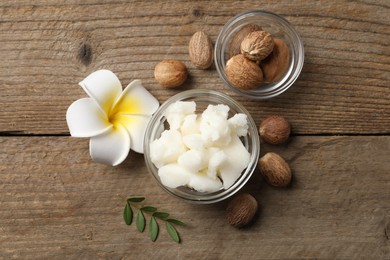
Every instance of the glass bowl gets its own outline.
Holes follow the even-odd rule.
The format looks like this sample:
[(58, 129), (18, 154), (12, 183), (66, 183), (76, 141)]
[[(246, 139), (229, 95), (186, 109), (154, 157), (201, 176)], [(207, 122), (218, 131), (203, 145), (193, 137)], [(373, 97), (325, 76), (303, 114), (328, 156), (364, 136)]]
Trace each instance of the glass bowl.
[[(255, 10), (242, 13), (234, 17), (225, 24), (218, 36), (215, 46), (214, 57), (216, 68), (220, 77), (227, 86), (235, 92), (243, 96), (258, 100), (272, 98), (286, 91), (297, 79), (302, 69), (304, 61), (304, 48), (303, 43), (297, 32), (287, 20), (275, 14), (268, 12)], [(271, 83), (265, 83), (255, 89), (247, 90), (240, 89), (234, 86), (229, 80), (225, 72), (226, 63), (229, 59), (230, 44), (235, 34), (243, 27), (250, 24), (255, 24), (261, 27), (265, 31), (269, 32), (273, 37), (283, 40), (289, 48), (290, 56), (288, 68), (282, 77), (278, 81)]]
[[(147, 168), (163, 189), (170, 194), (185, 201), (200, 204), (208, 204), (221, 201), (231, 196), (241, 189), (250, 178), (257, 165), (260, 152), (260, 142), (257, 127), (253, 119), (245, 108), (231, 97), (217, 91), (197, 89), (182, 92), (171, 97), (164, 103), (159, 108), (152, 117), (147, 127), (144, 142), (144, 155)], [(199, 114), (205, 110), (209, 104), (215, 105), (220, 104), (227, 105), (230, 109), (229, 114), (229, 118), (238, 113), (243, 113), (247, 115), (248, 127), (248, 135), (241, 137), (241, 141), (249, 153), (250, 157), (249, 163), (240, 176), (232, 186), (226, 190), (222, 188), (215, 192), (200, 192), (185, 186), (181, 186), (176, 188), (170, 188), (163, 185), (158, 174), (158, 169), (151, 160), (150, 143), (161, 136), (161, 133), (169, 127), (166, 119), (164, 113), (168, 107), (177, 101), (195, 101), (197, 106), (196, 113)]]

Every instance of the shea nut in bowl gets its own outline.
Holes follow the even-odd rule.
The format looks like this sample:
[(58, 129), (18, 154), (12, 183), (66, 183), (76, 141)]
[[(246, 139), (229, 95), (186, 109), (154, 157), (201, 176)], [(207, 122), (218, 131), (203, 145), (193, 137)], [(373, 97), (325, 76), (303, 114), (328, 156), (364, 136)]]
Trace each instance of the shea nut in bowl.
[(242, 13), (234, 17), (225, 24), (220, 32), (215, 45), (214, 57), (215, 63), (219, 76), (228, 87), (238, 94), (257, 100), (272, 98), (286, 91), (297, 79), (302, 69), (304, 61), (304, 48), (303, 43), (297, 32), (287, 20), (275, 14), (268, 12), (256, 10)]
[(225, 94), (211, 90), (196, 89), (182, 92), (173, 96), (163, 103), (151, 118), (146, 130), (144, 142), (144, 155), (147, 168), (163, 189), (170, 194), (185, 201), (200, 204), (209, 204), (221, 201), (231, 196), (240, 190), (247, 182), (256, 168), (260, 152), (260, 141), (256, 124), (246, 109), (239, 103)]

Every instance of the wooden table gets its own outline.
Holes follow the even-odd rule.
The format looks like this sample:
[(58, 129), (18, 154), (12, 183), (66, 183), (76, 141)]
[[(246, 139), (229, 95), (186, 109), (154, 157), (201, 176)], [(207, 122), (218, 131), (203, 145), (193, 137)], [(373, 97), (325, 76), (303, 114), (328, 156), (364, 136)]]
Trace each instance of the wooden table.
[[(390, 2), (386, 0), (341, 1), (337, 0), (315, 1), (170, 1), (27, 0), (2, 0), (0, 4), (0, 103), (0, 259), (63, 259), (271, 259), (290, 258), (323, 259), (332, 258), (355, 259), (390, 259), (390, 46)], [(215, 89), (227, 93), (245, 105), (257, 123), (272, 113), (287, 117), (293, 127), (292, 141), (282, 146), (261, 145), (261, 154), (270, 151), (278, 152), (289, 162), (294, 173), (293, 183), (289, 189), (276, 189), (267, 185), (257, 171), (243, 190), (254, 195), (261, 205), (261, 211), (252, 226), (239, 230), (231, 227), (224, 218), (227, 201), (212, 205), (193, 205), (178, 200), (165, 193), (147, 171), (143, 156), (132, 152), (124, 163), (114, 168), (90, 161), (88, 139), (70, 138), (65, 119), (66, 108), (74, 101), (86, 95), (77, 83), (90, 73), (102, 67), (114, 71), (125, 86), (133, 79), (141, 79), (147, 89), (161, 102), (183, 90), (201, 88)], [(214, 42), (222, 26), (234, 15), (250, 9), (261, 9), (281, 14), (299, 31), (305, 46), (305, 64), (299, 79), (287, 92), (271, 100), (255, 101), (237, 96), (225, 87), (214, 68), (204, 71), (195, 69), (189, 60), (187, 45), (192, 34), (200, 29), (208, 33)], [(146, 203), (154, 205), (187, 223), (187, 227), (178, 227), (183, 243), (175, 244), (162, 229), (156, 242), (151, 242), (147, 233), (138, 233), (133, 225), (127, 227), (122, 218), (124, 203), (116, 194), (146, 196)], [(182, 88), (168, 90), (158, 86), (153, 77), (154, 66), (163, 59), (179, 59), (189, 68), (190, 78)]]

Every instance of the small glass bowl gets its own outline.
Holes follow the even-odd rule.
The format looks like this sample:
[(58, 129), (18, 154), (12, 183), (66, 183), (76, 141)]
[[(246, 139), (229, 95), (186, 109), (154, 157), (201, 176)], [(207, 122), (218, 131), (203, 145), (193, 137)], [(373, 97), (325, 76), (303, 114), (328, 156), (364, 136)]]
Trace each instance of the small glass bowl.
[[(287, 20), (275, 14), (268, 12), (255, 10), (242, 13), (234, 17), (225, 24), (218, 37), (215, 46), (214, 57), (215, 63), (219, 76), (230, 89), (239, 94), (256, 100), (272, 98), (286, 91), (297, 79), (302, 69), (304, 61), (304, 48), (303, 43), (297, 32)], [(234, 35), (244, 26), (249, 24), (257, 24), (265, 31), (269, 32), (274, 37), (282, 40), (286, 43), (290, 50), (290, 59), (289, 66), (284, 75), (281, 79), (273, 83), (265, 83), (257, 88), (250, 90), (243, 90), (236, 87), (229, 81), (225, 71), (226, 63), (230, 57), (228, 52), (231, 41)]]
[[(224, 94), (213, 90), (199, 89), (182, 92), (171, 97), (164, 103), (159, 108), (152, 117), (147, 127), (144, 142), (144, 154), (146, 165), (148, 169), (164, 190), (175, 197), (182, 199), (186, 201), (198, 204), (209, 204), (221, 201), (233, 195), (243, 187), (249, 179), (256, 168), (260, 152), (260, 142), (257, 127), (253, 119), (245, 108), (235, 100)], [(230, 188), (226, 189), (221, 188), (221, 190), (214, 192), (199, 192), (190, 188), (182, 186), (177, 188), (168, 188), (162, 184), (158, 174), (158, 168), (152, 163), (150, 155), (150, 143), (161, 136), (162, 132), (169, 128), (164, 114), (167, 108), (177, 101), (195, 101), (197, 108), (196, 114), (201, 114), (207, 107), (210, 104), (214, 105), (221, 104), (227, 105), (230, 109), (229, 114), (229, 118), (238, 113), (243, 113), (247, 115), (248, 121), (248, 134), (240, 139), (250, 154), (250, 161), (246, 169), (244, 169), (241, 175), (235, 183)]]

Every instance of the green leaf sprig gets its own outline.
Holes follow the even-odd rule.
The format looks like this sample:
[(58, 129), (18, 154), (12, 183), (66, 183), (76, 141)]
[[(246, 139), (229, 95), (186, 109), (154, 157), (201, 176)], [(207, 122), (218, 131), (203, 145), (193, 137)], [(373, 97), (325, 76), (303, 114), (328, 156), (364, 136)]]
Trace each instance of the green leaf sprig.
[(185, 223), (179, 220), (173, 218), (169, 218), (170, 214), (165, 212), (159, 211), (156, 207), (152, 206), (148, 206), (140, 205), (145, 199), (144, 197), (132, 197), (126, 198), (122, 197), (127, 201), (124, 208), (123, 216), (124, 220), (127, 225), (131, 225), (133, 221), (134, 217), (134, 211), (136, 211), (136, 215), (135, 219), (136, 225), (137, 230), (142, 233), (146, 227), (146, 222), (145, 213), (150, 215), (150, 219), (148, 227), (150, 239), (154, 242), (157, 238), (159, 233), (159, 225), (157, 219), (165, 222), (166, 231), (169, 235), (175, 242), (180, 243), (181, 241), (179, 234), (175, 226), (185, 226)]

